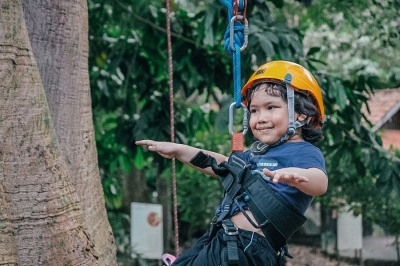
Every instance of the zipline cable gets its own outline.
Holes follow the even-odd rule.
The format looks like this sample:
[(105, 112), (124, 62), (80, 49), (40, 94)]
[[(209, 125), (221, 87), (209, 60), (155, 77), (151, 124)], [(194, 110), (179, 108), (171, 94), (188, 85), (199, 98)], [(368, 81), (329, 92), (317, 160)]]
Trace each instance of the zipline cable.
[[(166, 19), (167, 33), (168, 55), (168, 59), (169, 81), (169, 87), (170, 109), (170, 120), (171, 142), (174, 143), (175, 141), (175, 134), (174, 123), (175, 125), (174, 116), (174, 99), (173, 78), (173, 74), (172, 51), (171, 33), (170, 20), (170, 1), (166, 0)], [(179, 244), (179, 229), (178, 222), (177, 199), (177, 193), (176, 170), (176, 162), (175, 158), (172, 158), (172, 169), (173, 201), (174, 224), (175, 238), (175, 256), (179, 256), (180, 249)]]

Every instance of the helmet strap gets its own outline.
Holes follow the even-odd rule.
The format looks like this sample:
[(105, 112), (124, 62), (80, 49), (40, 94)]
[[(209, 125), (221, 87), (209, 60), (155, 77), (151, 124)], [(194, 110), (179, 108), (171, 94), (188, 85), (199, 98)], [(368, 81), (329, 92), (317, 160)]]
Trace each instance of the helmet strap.
[(295, 98), (294, 94), (294, 90), (291, 84), (292, 79), (292, 75), (289, 73), (287, 73), (284, 79), (286, 86), (287, 99), (288, 113), (289, 123), (286, 135), (290, 136), (294, 135), (296, 129), (296, 125), (297, 127), (300, 126), (295, 124), (294, 113), (294, 98)]
[(280, 138), (275, 144), (269, 145), (263, 143), (259, 141), (254, 142), (250, 149), (252, 150), (253, 154), (257, 155), (264, 154), (269, 148), (283, 144), (293, 136), (298, 128), (300, 128), (309, 121), (295, 121), (294, 100), (295, 99), (294, 90), (291, 84), (292, 79), (292, 75), (289, 73), (287, 73), (284, 79), (286, 86), (287, 99), (288, 111), (289, 124), (285, 135)]
[(287, 99), (288, 113), (289, 123), (288, 128), (286, 134), (289, 138), (293, 135), (294, 135), (297, 129), (301, 127), (307, 123), (307, 121), (295, 121), (295, 111), (294, 109), (295, 95), (293, 86), (291, 84), (292, 79), (292, 75), (289, 73), (287, 73), (284, 79), (286, 85)]

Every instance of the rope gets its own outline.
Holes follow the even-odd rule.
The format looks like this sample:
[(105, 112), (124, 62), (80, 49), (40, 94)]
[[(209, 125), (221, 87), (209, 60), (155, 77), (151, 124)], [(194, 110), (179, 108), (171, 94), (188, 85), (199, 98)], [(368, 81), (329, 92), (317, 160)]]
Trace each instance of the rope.
[[(247, 0), (219, 0), (227, 9), (228, 13), (228, 25), (224, 37), (225, 42), (224, 45), (225, 50), (232, 55), (234, 95), (234, 103), (231, 104), (229, 112), (229, 131), (231, 135), (231, 151), (244, 151), (244, 136), (247, 132), (248, 128), (247, 117), (248, 115), (246, 106), (242, 105), (241, 92), (242, 87), (241, 82), (241, 51), (247, 48), (249, 31), (248, 22), (246, 16)], [(233, 108), (240, 109), (238, 108), (243, 108), (244, 113), (243, 124), (243, 132), (233, 132)]]
[[(170, 124), (171, 138), (171, 142), (175, 143), (174, 122), (175, 124), (174, 117), (174, 101), (173, 78), (173, 70), (172, 55), (172, 51), (170, 19), (170, 4), (169, 0), (166, 0), (166, 7), (167, 10), (166, 15), (167, 33), (168, 55), (169, 82), (170, 111)], [(173, 191), (173, 207), (174, 219), (175, 241), (175, 255), (179, 256), (180, 251), (179, 242), (179, 229), (178, 222), (177, 199), (177, 193), (176, 170), (176, 162), (175, 158), (172, 158), (172, 173), (173, 179), (172, 177)]]
[(234, 92), (235, 108), (241, 108), (241, 64), (241, 53), (247, 46), (249, 30), (246, 15), (247, 0), (219, 0), (227, 9), (228, 13), (228, 24), (227, 29), (224, 35), (225, 42), (224, 47), (227, 52), (232, 55), (233, 74)]

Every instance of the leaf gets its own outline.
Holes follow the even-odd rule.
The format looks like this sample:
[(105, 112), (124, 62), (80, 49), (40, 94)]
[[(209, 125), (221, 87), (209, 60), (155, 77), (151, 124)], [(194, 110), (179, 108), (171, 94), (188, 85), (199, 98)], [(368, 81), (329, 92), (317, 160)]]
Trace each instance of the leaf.
[(131, 166), (129, 158), (125, 155), (124, 154), (121, 154), (118, 156), (118, 160), (120, 165), (123, 172), (128, 173), (131, 171)]
[(261, 47), (264, 52), (266, 57), (274, 55), (276, 53), (272, 43), (270, 41), (267, 37), (262, 34), (256, 34), (257, 37), (259, 41), (259, 43)]
[(204, 45), (208, 45), (211, 46), (215, 44), (214, 31), (212, 25), (214, 21), (215, 17), (215, 11), (213, 8), (211, 11), (206, 13), (204, 31)]
[(284, 4), (284, 1), (282, 0), (270, 0), (275, 6), (277, 8), (282, 8)]
[(115, 118), (116, 117), (111, 117), (107, 118), (103, 125), (104, 130), (108, 130), (106, 131), (112, 130), (116, 128), (117, 128), (118, 124)]
[(274, 33), (270, 31), (267, 31), (264, 33), (268, 40), (269, 39), (272, 43), (276, 44), (279, 44), (279, 39)]
[(301, 55), (303, 54), (303, 47), (301, 41), (300, 43), (296, 35), (290, 34), (292, 35), (288, 35), (289, 42), (290, 44), (293, 48), (296, 54)]
[(134, 159), (134, 167), (138, 170), (142, 170), (144, 168), (145, 164), (145, 160), (143, 154), (143, 152), (141, 147), (137, 147), (137, 151), (135, 156)]
[(345, 88), (341, 85), (336, 86), (336, 87), (334, 92), (336, 101), (339, 106), (339, 108), (343, 110), (347, 104), (347, 98), (344, 89)]
[(321, 49), (321, 47), (311, 47), (308, 52), (307, 55), (308, 56), (310, 56), (320, 51)]

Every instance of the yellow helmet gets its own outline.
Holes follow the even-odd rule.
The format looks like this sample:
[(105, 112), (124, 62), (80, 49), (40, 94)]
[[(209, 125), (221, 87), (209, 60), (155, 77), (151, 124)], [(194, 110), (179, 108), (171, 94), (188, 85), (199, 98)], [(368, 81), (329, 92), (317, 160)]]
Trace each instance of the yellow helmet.
[(320, 113), (318, 118), (321, 125), (324, 121), (324, 110), (323, 99), (320, 86), (312, 74), (306, 69), (300, 65), (292, 62), (284, 61), (273, 61), (264, 64), (259, 67), (253, 74), (249, 79), (242, 89), (241, 94), (244, 104), (247, 105), (246, 94), (248, 90), (255, 82), (263, 80), (276, 80), (286, 84), (285, 78), (288, 74), (291, 76), (291, 80), (290, 84), (294, 90), (300, 90), (309, 92), (313, 97), (317, 103), (317, 107)]

